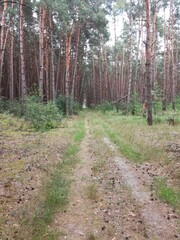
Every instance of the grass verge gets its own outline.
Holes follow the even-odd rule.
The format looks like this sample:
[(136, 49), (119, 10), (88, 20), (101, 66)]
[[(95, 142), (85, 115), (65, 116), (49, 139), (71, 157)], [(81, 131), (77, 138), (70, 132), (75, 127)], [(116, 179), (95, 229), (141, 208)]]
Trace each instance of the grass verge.
[(169, 204), (175, 208), (179, 210), (180, 210), (180, 192), (175, 191), (172, 187), (167, 186), (165, 178), (155, 178), (155, 183), (156, 193), (159, 198), (164, 202), (165, 202)]
[(121, 153), (126, 157), (136, 162), (140, 163), (146, 160), (147, 160), (147, 155), (142, 151), (138, 148), (138, 146), (134, 144), (130, 144), (130, 142), (128, 138), (127, 140), (124, 136), (123, 132), (119, 129), (121, 119), (118, 116), (118, 124), (117, 121), (117, 116), (110, 117), (102, 115), (103, 116), (98, 116), (98, 121), (96, 121), (96, 124), (100, 125), (102, 127), (98, 127), (98, 131), (102, 133), (98, 135), (104, 136), (103, 135), (105, 134), (108, 138), (110, 138), (113, 143), (117, 145)]
[(78, 161), (76, 156), (79, 150), (79, 145), (83, 138), (85, 133), (84, 123), (83, 120), (79, 120), (75, 125), (74, 129), (74, 133), (72, 139), (73, 139), (72, 143), (68, 147), (63, 158), (63, 162), (58, 164), (56, 167), (56, 171), (53, 174), (51, 178), (45, 187), (45, 194), (44, 199), (36, 211), (32, 221), (32, 239), (35, 240), (45, 239), (52, 240), (57, 239), (57, 233), (50, 230), (49, 226), (53, 220), (54, 216), (59, 210), (63, 210), (68, 203), (68, 195), (70, 187), (70, 183), (69, 176), (73, 168)]
[[(101, 114), (97, 112), (98, 113), (91, 113), (91, 121), (95, 127), (97, 137), (102, 137), (106, 135), (114, 144), (116, 144), (122, 154), (130, 160), (136, 163), (143, 163), (144, 161), (163, 162), (168, 163), (168, 155), (164, 147), (166, 144), (168, 138), (172, 138), (172, 132), (172, 128), (165, 124), (159, 125), (155, 125), (149, 128), (144, 118), (137, 116), (123, 116), (113, 113), (109, 113), (105, 115)], [(174, 126), (173, 130), (177, 132), (178, 126)]]

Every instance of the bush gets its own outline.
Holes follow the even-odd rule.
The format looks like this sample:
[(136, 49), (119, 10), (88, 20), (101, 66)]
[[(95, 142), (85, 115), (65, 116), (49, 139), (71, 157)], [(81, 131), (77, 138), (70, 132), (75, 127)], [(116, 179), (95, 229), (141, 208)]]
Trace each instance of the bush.
[(141, 115), (142, 113), (142, 105), (138, 99), (138, 96), (136, 92), (135, 91), (132, 95), (132, 99), (130, 103), (130, 110), (133, 116), (134, 115)]
[(46, 130), (54, 128), (58, 126), (58, 122), (61, 120), (62, 116), (62, 114), (60, 114), (59, 110), (54, 102), (49, 101), (47, 104), (44, 104), (39, 102), (39, 98), (36, 96), (31, 96), (26, 99), (25, 110), (25, 116), (27, 120), (31, 122), (32, 127), (36, 129), (37, 130)]
[(58, 95), (55, 101), (57, 107), (59, 111), (60, 112), (64, 114), (65, 116), (66, 112), (66, 97), (62, 95)]
[(101, 110), (104, 114), (106, 111), (110, 111), (113, 110), (113, 104), (111, 102), (105, 101), (99, 106), (99, 110)]
[(73, 114), (78, 114), (81, 109), (81, 107), (79, 103), (75, 100), (73, 102)]
[(0, 100), (0, 113), (3, 113), (5, 110), (5, 103), (4, 98), (1, 97)]
[(122, 113), (122, 115), (126, 115), (127, 107), (127, 103), (123, 101), (121, 103), (120, 101), (119, 108), (119, 109)]
[(16, 116), (21, 117), (23, 115), (23, 111), (21, 110), (23, 110), (22, 106), (18, 101), (14, 100), (5, 100), (4, 98), (0, 98), (0, 111), (1, 113), (5, 113), (14, 114)]
[(16, 100), (7, 100), (6, 103), (6, 112), (11, 113), (9, 114), (13, 114), (18, 117), (22, 117), (23, 115), (23, 105), (19, 102)]

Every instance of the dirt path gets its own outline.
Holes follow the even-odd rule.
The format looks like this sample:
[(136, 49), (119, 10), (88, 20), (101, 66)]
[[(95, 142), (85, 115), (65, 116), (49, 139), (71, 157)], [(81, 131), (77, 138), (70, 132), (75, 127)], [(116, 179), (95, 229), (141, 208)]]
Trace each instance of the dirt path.
[(74, 171), (69, 199), (69, 204), (66, 210), (62, 213), (58, 213), (54, 222), (55, 229), (60, 233), (59, 240), (65, 239), (72, 240), (122, 240), (126, 239), (141, 240), (147, 239), (156, 240), (163, 240), (180, 239), (177, 226), (178, 226), (179, 216), (168, 206), (159, 202), (153, 195), (151, 188), (150, 190), (151, 182), (149, 176), (149, 172), (145, 173), (142, 169), (119, 156), (116, 150), (116, 146), (111, 143), (107, 138), (98, 141), (93, 135), (93, 127), (88, 125), (88, 121), (86, 119), (86, 135), (81, 145), (81, 149), (79, 153), (80, 162)]
[[(145, 172), (137, 171), (133, 165), (133, 164), (129, 162), (125, 159), (119, 156), (115, 156), (114, 159), (118, 167), (119, 173), (122, 177), (125, 184), (131, 189), (132, 195), (136, 201), (140, 204), (140, 211), (145, 222), (149, 225), (147, 229), (148, 235), (157, 239), (180, 239), (180, 235), (178, 234), (177, 223), (178, 216), (174, 212), (171, 208), (164, 204), (160, 203), (157, 199), (152, 197), (152, 193), (145, 185), (149, 182), (148, 173), (145, 177)], [(112, 151), (116, 152), (116, 146), (111, 143), (106, 137), (104, 140), (107, 145), (112, 149)]]

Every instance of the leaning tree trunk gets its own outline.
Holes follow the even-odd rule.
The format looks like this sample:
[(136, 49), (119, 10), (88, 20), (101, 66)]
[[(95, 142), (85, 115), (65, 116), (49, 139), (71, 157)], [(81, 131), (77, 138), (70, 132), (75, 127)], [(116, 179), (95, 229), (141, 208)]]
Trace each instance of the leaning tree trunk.
[(152, 99), (151, 92), (152, 88), (151, 77), (151, 67), (152, 69), (151, 62), (151, 52), (150, 47), (151, 49), (150, 32), (150, 4), (149, 0), (146, 0), (146, 73), (147, 91), (147, 110), (148, 114), (147, 119), (148, 125), (150, 125), (151, 126), (153, 122), (152, 117)]

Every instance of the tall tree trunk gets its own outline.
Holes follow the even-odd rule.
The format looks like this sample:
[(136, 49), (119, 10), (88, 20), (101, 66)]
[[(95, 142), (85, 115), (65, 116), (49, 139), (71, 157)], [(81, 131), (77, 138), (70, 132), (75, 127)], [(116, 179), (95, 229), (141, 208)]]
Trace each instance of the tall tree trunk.
[(101, 41), (100, 44), (98, 54), (98, 62), (99, 76), (99, 103), (102, 103), (102, 94), (103, 96), (102, 92), (103, 88), (102, 90), (102, 63), (101, 48)]
[[(11, 28), (10, 33), (11, 31), (10, 44), (10, 77), (9, 92), (9, 96), (10, 100), (14, 99), (14, 24), (12, 21), (11, 26)], [(12, 2), (12, 10), (14, 7), (14, 2)]]
[(107, 64), (108, 66), (107, 55), (107, 49), (105, 45), (104, 48), (104, 95), (103, 100), (107, 100), (108, 98), (108, 68)]
[(172, 106), (173, 110), (175, 110), (175, 106), (176, 90), (176, 81), (175, 83), (176, 77), (175, 79), (176, 71), (176, 66), (174, 52), (174, 0), (171, 0), (170, 3), (170, 14), (171, 22), (170, 20), (171, 24), (171, 48), (172, 70), (171, 78), (172, 84)]
[(69, 80), (70, 74), (70, 59), (71, 45), (71, 41), (74, 30), (74, 22), (73, 22), (69, 36), (68, 37), (68, 33), (66, 33), (65, 38), (65, 47), (66, 45), (65, 53), (66, 65), (65, 82), (65, 88), (66, 104), (66, 116), (69, 116), (70, 112), (69, 105), (70, 98), (69, 100), (70, 94), (70, 78)]
[(79, 20), (78, 22), (78, 26), (76, 38), (76, 46), (75, 51), (74, 64), (74, 68), (72, 80), (72, 83), (70, 95), (70, 114), (73, 114), (73, 104), (74, 98), (75, 84), (77, 72), (77, 68), (78, 64), (77, 65), (78, 59), (78, 54), (79, 46), (80, 38), (81, 28), (81, 24)]
[(132, 9), (132, 0), (130, 2), (130, 48), (129, 52), (130, 50), (129, 57), (129, 70), (128, 83), (128, 87), (127, 102), (127, 106), (126, 113), (128, 114), (130, 106), (131, 91), (132, 79), (132, 52), (133, 36), (133, 24)]
[(151, 61), (151, 54), (150, 47), (151, 49), (150, 31), (150, 4), (149, 0), (146, 0), (146, 72), (147, 90), (147, 109), (148, 115), (147, 117), (148, 125), (152, 126), (151, 125), (153, 124), (152, 115), (152, 99), (151, 92), (152, 88), (151, 75), (151, 70), (152, 66)]
[(157, 79), (157, 64), (156, 60), (157, 48), (157, 38), (156, 34), (157, 36), (156, 28), (157, 16), (158, 8), (158, 4), (157, 0), (155, 2), (155, 9), (153, 14), (153, 18), (152, 35), (152, 41), (151, 45), (152, 53), (151, 52), (152, 60), (152, 66), (153, 70), (152, 81), (152, 89), (157, 80), (156, 77)]
[(23, 103), (27, 94), (26, 78), (25, 75), (25, 69), (24, 52), (24, 29), (23, 31), (24, 25), (24, 17), (23, 8), (24, 0), (20, 0), (20, 54), (21, 70), (21, 100)]
[(124, 93), (123, 90), (124, 86), (123, 82), (124, 84), (124, 47), (122, 51), (121, 65), (120, 76), (120, 81), (119, 79), (120, 83), (120, 96), (122, 97)]
[(167, 66), (168, 68), (167, 59), (168, 50), (167, 43), (167, 37), (166, 24), (165, 7), (164, 10), (164, 67), (163, 82), (163, 95), (162, 106), (162, 110), (165, 111), (166, 109), (167, 98), (166, 94), (167, 88)]
[(40, 6), (39, 24), (40, 29), (39, 34), (39, 92), (40, 100), (43, 101), (43, 90), (44, 74), (44, 32), (45, 20), (45, 16), (46, 12), (44, 8), (45, 7)]
[(51, 92), (52, 100), (54, 101), (56, 96), (55, 95), (55, 76), (54, 61), (54, 53), (53, 38), (53, 23), (52, 14), (51, 12), (49, 18), (50, 16), (50, 41), (51, 51), (50, 49), (51, 55)]
[(6, 25), (5, 27), (6, 23), (6, 16), (7, 6), (7, 2), (4, 2), (2, 9), (1, 23), (1, 27), (0, 31), (1, 29), (0, 44), (0, 98), (2, 95), (2, 81), (3, 69), (4, 57), (6, 42), (7, 38), (8, 28), (6, 33), (5, 34)]
[(56, 73), (56, 79), (55, 92), (58, 93), (59, 83), (60, 74), (60, 70), (61, 56), (61, 36), (60, 34), (59, 40), (60, 46), (58, 54), (57, 66)]
[(139, 17), (139, 22), (138, 37), (138, 43), (137, 47), (136, 60), (136, 66), (135, 64), (136, 68), (135, 71), (134, 86), (134, 91), (137, 92), (137, 85), (138, 79), (137, 81), (138, 71), (138, 66), (139, 58), (140, 46), (141, 36), (143, 24), (142, 24), (143, 22), (141, 18), (142, 18), (141, 14)]
[(50, 86), (49, 81), (50, 83), (49, 76), (49, 20), (48, 16), (49, 12), (47, 10), (46, 17), (46, 22), (45, 20), (46, 24), (45, 37), (45, 59), (44, 57), (45, 61), (45, 71), (46, 89), (45, 87), (46, 97), (47, 101), (50, 100)]

